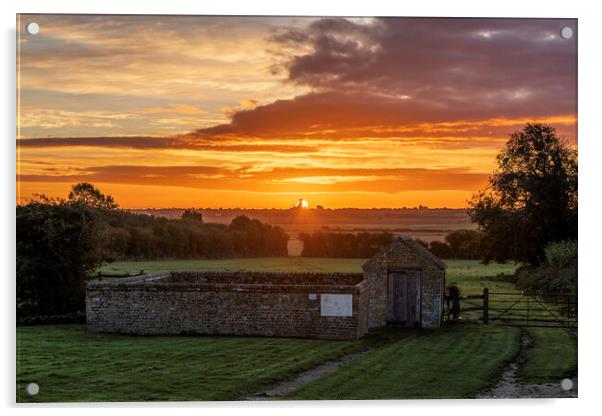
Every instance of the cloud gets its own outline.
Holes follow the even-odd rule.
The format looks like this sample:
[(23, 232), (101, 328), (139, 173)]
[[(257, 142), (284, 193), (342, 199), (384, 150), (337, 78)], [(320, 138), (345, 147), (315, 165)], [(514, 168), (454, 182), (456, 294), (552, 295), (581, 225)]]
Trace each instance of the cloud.
[[(199, 135), (232, 134), (262, 136), (346, 136), (347, 130), (365, 127), (364, 136), (382, 136), (382, 131), (429, 123), (493, 120), (499, 121), (484, 128), (499, 127), (503, 119), (522, 119), (533, 120), (564, 116), (576, 120), (576, 39), (564, 40), (558, 34), (564, 25), (575, 26), (575, 20), (539, 19), (435, 19), (383, 18), (367, 25), (349, 20), (328, 18), (314, 22), (305, 29), (296, 28), (277, 33), (271, 38), (276, 47), (291, 54), (280, 54), (281, 62), (272, 69), (274, 73), (284, 73), (289, 83), (311, 88), (313, 92), (250, 109), (243, 109), (232, 114), (230, 123), (198, 130)], [(300, 50), (308, 51), (301, 54), (293, 53)]]
[(184, 104), (173, 104), (163, 107), (148, 107), (143, 109), (142, 112), (144, 114), (185, 114), (206, 114), (207, 112), (198, 107), (192, 105)]
[(32, 127), (50, 129), (70, 127), (81, 127), (110, 128), (114, 126), (116, 122), (131, 119), (137, 115), (125, 113), (104, 111), (70, 111), (57, 109), (39, 108), (21, 108), (19, 113), (18, 124), (20, 128), (27, 128)]
[(418, 192), (430, 199), (431, 191), (456, 192), (464, 198), (484, 184), (495, 163), (495, 155), (512, 132), (535, 120), (555, 126), (560, 134), (576, 144), (576, 39), (564, 40), (558, 36), (561, 26), (576, 26), (576, 20), (544, 19), (277, 18), (247, 18), (39, 16), (44, 31), (34, 41), (23, 45), (19, 59), (22, 80), (19, 152), (23, 165), (18, 179), (33, 186), (40, 182), (64, 184), (80, 181), (130, 185), (178, 186), (187, 189), (264, 192), (263, 197), (279, 194), (321, 192), (343, 198), (341, 194)]
[(92, 137), (70, 138), (45, 138), (17, 139), (17, 148), (37, 148), (60, 147), (94, 147), (152, 149), (169, 148), (175, 145), (175, 139), (170, 139), (155, 137), (132, 136), (126, 137)]
[[(149, 134), (168, 131), (178, 133), (227, 121), (221, 107), (252, 99), (272, 101), (274, 96), (281, 97), (295, 95), (304, 89), (291, 85), (282, 85), (280, 77), (270, 76), (267, 69), (273, 60), (267, 51), (265, 38), (274, 28), (295, 25), (291, 18), (256, 18), (202, 16), (34, 15), (21, 15), (20, 22), (21, 42), (18, 55), (20, 106), (23, 133), (28, 137), (77, 135), (124, 134)], [(46, 112), (44, 123), (26, 122), (34, 108), (68, 110), (75, 112), (120, 111), (146, 116), (133, 119), (126, 123), (118, 120), (90, 123), (69, 124), (69, 120), (59, 114)], [(157, 113), (166, 123), (155, 123), (151, 114), (141, 112), (144, 108), (168, 110), (169, 118)], [(34, 38), (25, 34), (25, 23), (36, 20), (42, 30)], [(175, 105), (193, 106), (202, 109), (203, 113), (187, 108)], [(303, 25), (312, 21), (305, 18)]]
[(142, 150), (185, 149), (203, 151), (226, 152), (264, 152), (287, 153), (305, 153), (318, 151), (317, 147), (308, 145), (257, 143), (242, 143), (238, 142), (227, 143), (204, 142), (197, 140), (190, 140), (186, 137), (158, 137), (136, 136), (127, 136), (125, 137), (92, 137), (50, 138), (17, 139), (17, 147), (22, 149), (37, 148), (82, 147), (122, 148)]
[[(492, 96), (506, 102), (517, 98), (513, 92), (527, 90), (539, 95), (550, 89), (556, 93), (560, 90), (571, 96), (575, 96), (574, 82), (576, 75), (576, 39), (567, 40), (560, 38), (560, 29), (565, 26), (576, 26), (576, 20), (543, 19), (381, 18), (375, 24), (367, 26), (339, 19), (324, 19), (313, 23), (305, 30), (294, 29), (274, 36), (272, 41), (283, 44), (308, 44), (312, 52), (289, 57), (282, 63), (291, 82), (328, 90), (342, 88), (370, 91), (393, 96), (402, 94), (416, 98), (430, 96), (442, 105), (461, 99), (468, 101), (489, 101)], [(567, 113), (575, 110), (569, 101), (560, 113)], [(537, 86), (547, 87), (542, 92)]]
[[(576, 116), (576, 37), (568, 41), (558, 36), (561, 26), (576, 26), (576, 20), (546, 19), (334, 18), (266, 19), (130, 16), (36, 16), (45, 28), (34, 44), (23, 45), (19, 58), (24, 92), (40, 90), (73, 94), (72, 100), (104, 102), (99, 95), (125, 95), (131, 99), (180, 100), (178, 104), (151, 105), (124, 115), (125, 119), (111, 111), (82, 111), (32, 110), (22, 106), (21, 126), (29, 138), (33, 129), (88, 129), (93, 136), (105, 131), (151, 133), (150, 128), (170, 134), (200, 127), (195, 136), (223, 140), (223, 134), (241, 137), (297, 138), (302, 137), (414, 137), (422, 133), (407, 132), (414, 124), (501, 119), (545, 119), (554, 116)], [(486, 136), (493, 126), (484, 126), (482, 130), (457, 128), (457, 135)], [(511, 129), (497, 129), (494, 134), (506, 136)], [(35, 94), (25, 94), (25, 102), (35, 101)], [(434, 135), (454, 136), (449, 130), (445, 133), (433, 131)]]
[(463, 168), (438, 169), (408, 168), (383, 169), (377, 168), (342, 169), (332, 168), (279, 168), (261, 171), (244, 168), (230, 168), (210, 166), (184, 166), (110, 165), (81, 169), (75, 168), (75, 173), (67, 174), (56, 174), (52, 168), (48, 168), (44, 174), (25, 174), (18, 177), (21, 182), (64, 182), (73, 183), (84, 181), (137, 185), (156, 185), (215, 190), (240, 190), (262, 192), (369, 192), (392, 193), (407, 191), (442, 190), (472, 190), (485, 183), (488, 175)]
[[(341, 92), (309, 93), (289, 100), (282, 100), (250, 110), (235, 112), (230, 123), (197, 130), (192, 136), (220, 139), (226, 136), (243, 136), (273, 138), (323, 138), (396, 137), (478, 136), (489, 135), (505, 136), (528, 122), (538, 121), (555, 123), (561, 126), (575, 126), (576, 115), (569, 113), (547, 115), (543, 110), (538, 114), (534, 110), (527, 116), (520, 111), (513, 109), (505, 113), (499, 113), (495, 110), (488, 111), (483, 105), (479, 110), (463, 106), (444, 108), (430, 108), (409, 100), (398, 100), (387, 97)], [(486, 115), (492, 117), (483, 119)]]

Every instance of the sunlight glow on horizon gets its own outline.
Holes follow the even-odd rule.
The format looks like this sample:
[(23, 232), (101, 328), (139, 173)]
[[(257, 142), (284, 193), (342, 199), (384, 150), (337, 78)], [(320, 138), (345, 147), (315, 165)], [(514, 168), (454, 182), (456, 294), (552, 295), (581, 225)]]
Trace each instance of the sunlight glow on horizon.
[[(509, 135), (531, 122), (551, 124), (571, 145), (577, 147), (575, 40), (548, 39), (540, 41), (532, 33), (550, 33), (570, 20), (473, 19), (457, 20), (356, 18), (159, 16), (23, 15), (19, 20), (18, 68), (19, 76), (17, 167), (17, 203), (25, 203), (39, 194), (63, 198), (77, 182), (91, 182), (126, 208), (175, 207), (288, 208), (301, 194), (316, 207), (409, 207), (418, 206), (463, 208), (473, 193), (484, 186)], [(35, 38), (24, 34), (24, 22), (35, 20), (44, 28)], [(538, 56), (534, 60), (515, 66), (516, 56)], [(413, 42), (399, 42), (404, 33), (413, 33)]]
[(307, 200), (303, 199), (299, 199), (296, 204), (296, 208), (300, 208), (305, 209), (309, 208), (309, 204)]

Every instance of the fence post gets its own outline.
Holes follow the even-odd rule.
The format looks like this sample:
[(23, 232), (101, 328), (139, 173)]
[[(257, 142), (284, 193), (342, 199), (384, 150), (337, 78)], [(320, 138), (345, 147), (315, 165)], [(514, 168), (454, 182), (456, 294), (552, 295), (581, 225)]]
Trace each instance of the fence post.
[(488, 325), (489, 321), (489, 292), (488, 288), (484, 288), (483, 291), (483, 323)]

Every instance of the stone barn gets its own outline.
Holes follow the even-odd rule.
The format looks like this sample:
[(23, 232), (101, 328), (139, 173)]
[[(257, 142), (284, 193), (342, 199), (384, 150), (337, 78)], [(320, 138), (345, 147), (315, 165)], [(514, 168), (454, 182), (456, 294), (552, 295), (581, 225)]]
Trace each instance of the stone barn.
[(433, 328), (441, 325), (445, 270), (445, 265), (413, 239), (404, 237), (395, 239), (393, 243), (363, 265), (364, 273), (267, 273), (222, 271), (176, 272), (90, 282), (86, 291), (86, 315), (88, 330), (95, 332), (146, 334), (206, 334), (305, 337), (328, 339), (359, 339), (369, 328), (392, 324), (409, 327)]
[(392, 324), (409, 327), (435, 328), (440, 326), (442, 322), (445, 287), (445, 273), (446, 265), (418, 242), (408, 237), (398, 237), (390, 245), (377, 254), (363, 265), (364, 275), (369, 288), (368, 324), (370, 328)]

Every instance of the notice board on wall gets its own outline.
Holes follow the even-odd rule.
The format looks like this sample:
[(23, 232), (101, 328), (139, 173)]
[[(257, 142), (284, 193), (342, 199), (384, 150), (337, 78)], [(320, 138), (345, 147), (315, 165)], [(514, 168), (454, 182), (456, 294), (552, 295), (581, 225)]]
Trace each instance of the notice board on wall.
[(352, 316), (352, 310), (353, 300), (351, 294), (321, 294), (321, 316), (336, 316), (347, 317)]

